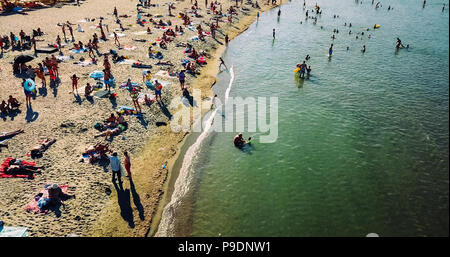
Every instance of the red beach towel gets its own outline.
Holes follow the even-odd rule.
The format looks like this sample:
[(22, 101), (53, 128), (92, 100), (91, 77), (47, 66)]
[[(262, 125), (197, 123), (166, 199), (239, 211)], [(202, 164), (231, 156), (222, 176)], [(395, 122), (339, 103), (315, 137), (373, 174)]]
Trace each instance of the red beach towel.
[[(1, 164), (0, 169), (0, 178), (11, 178), (15, 177), (28, 178), (28, 175), (20, 174), (12, 174), (14, 175), (6, 174), (4, 172), (5, 168), (9, 167), (9, 161), (13, 159), (15, 159), (11, 157), (9, 157)], [(36, 166), (36, 163), (34, 162), (30, 162), (22, 161), (23, 166), (24, 165), (31, 166)], [(34, 174), (32, 176), (34, 179)]]

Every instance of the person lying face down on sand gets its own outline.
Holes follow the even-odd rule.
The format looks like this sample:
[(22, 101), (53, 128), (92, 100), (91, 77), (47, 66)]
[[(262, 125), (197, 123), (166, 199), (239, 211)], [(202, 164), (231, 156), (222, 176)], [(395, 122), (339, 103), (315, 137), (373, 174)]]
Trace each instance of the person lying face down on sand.
[(30, 152), (31, 157), (35, 157), (42, 156), (43, 152), (45, 152), (52, 144), (56, 142), (56, 139), (53, 139), (47, 138), (43, 141), (42, 141), (40, 145), (33, 147), (31, 151)]

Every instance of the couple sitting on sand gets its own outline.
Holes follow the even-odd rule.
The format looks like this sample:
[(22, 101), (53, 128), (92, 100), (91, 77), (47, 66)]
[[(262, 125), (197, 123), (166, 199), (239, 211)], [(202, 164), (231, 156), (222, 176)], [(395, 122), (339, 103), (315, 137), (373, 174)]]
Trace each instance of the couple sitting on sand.
[(10, 95), (8, 100), (7, 103), (4, 99), (0, 104), (0, 114), (1, 114), (5, 115), (18, 109), (20, 105), (20, 104), (17, 99), (13, 97)]
[(128, 125), (124, 117), (120, 114), (119, 113), (117, 117), (113, 114), (111, 114), (111, 116), (107, 119), (105, 124), (101, 125), (100, 124), (96, 124), (95, 128), (101, 131), (103, 131), (102, 132), (94, 136), (95, 138), (98, 137), (105, 136), (106, 140), (110, 139), (114, 136), (119, 134), (123, 131), (127, 129)]

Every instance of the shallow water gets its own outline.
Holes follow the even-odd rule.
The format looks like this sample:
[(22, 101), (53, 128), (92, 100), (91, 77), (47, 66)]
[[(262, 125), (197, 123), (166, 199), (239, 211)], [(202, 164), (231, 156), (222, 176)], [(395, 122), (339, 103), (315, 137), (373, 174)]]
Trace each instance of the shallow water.
[[(306, 21), (301, 1), (293, 1), (282, 6), (281, 18), (277, 19), (277, 9), (265, 13), (245, 32), (230, 43), (225, 55), (227, 66), (233, 65), (235, 78), (230, 95), (243, 97), (274, 96), (279, 98), (278, 128), (279, 134), (277, 143), (265, 144), (258, 142), (259, 133), (244, 132), (244, 137), (253, 136), (253, 148), (247, 153), (237, 150), (231, 142), (236, 133), (213, 133), (205, 140), (191, 169), (194, 176), (189, 202), (189, 213), (179, 219), (189, 220), (189, 234), (195, 236), (364, 236), (371, 232), (386, 236), (448, 236), (448, 213), (449, 79), (449, 11), (441, 12), (442, 1), (429, 1), (424, 9), (420, 1), (383, 1), (383, 7), (377, 10), (368, 1), (335, 1), (317, 1), (323, 10), (315, 26), (310, 18)], [(292, 70), (308, 53), (311, 57), (312, 77), (306, 80), (296, 80)], [(228, 73), (223, 72), (215, 89), (220, 95), (227, 85)], [(372, 28), (374, 24), (381, 24), (381, 29), (366, 31), (363, 40), (354, 37), (366, 27)], [(395, 52), (396, 37), (411, 47)], [(328, 46), (334, 42), (333, 58), (327, 58)], [(352, 23), (353, 34), (349, 36), (345, 23)], [(330, 38), (334, 28), (340, 29), (334, 41)], [(272, 40), (272, 28), (276, 28), (276, 39)], [(363, 55), (360, 50), (365, 43), (367, 50)], [(313, 2), (307, 1), (308, 10), (312, 9)], [(388, 12), (388, 4), (395, 8)]]

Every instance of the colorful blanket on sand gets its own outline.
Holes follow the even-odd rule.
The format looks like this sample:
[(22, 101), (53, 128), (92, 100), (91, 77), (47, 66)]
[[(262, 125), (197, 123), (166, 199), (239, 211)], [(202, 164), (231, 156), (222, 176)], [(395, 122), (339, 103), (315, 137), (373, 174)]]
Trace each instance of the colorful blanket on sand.
[[(4, 172), (5, 168), (9, 167), (9, 161), (13, 159), (15, 159), (11, 157), (8, 157), (0, 166), (0, 178), (13, 178), (17, 177), (24, 178), (28, 178), (28, 175), (22, 174), (5, 174)], [(31, 166), (36, 166), (36, 163), (34, 162), (30, 162), (22, 161), (23, 166), (24, 165)], [(34, 178), (34, 174), (33, 173), (32, 178)]]
[[(49, 211), (47, 210), (41, 210), (38, 206), (38, 202), (40, 198), (44, 197), (44, 198), (48, 198), (48, 190), (47, 190), (43, 187), (39, 192), (38, 194), (42, 193), (42, 195), (39, 199), (34, 196), (33, 197), (27, 205), (26, 204), (25, 210), (29, 212), (46, 214)], [(69, 185), (59, 185), (59, 186), (64, 194), (67, 194)]]

